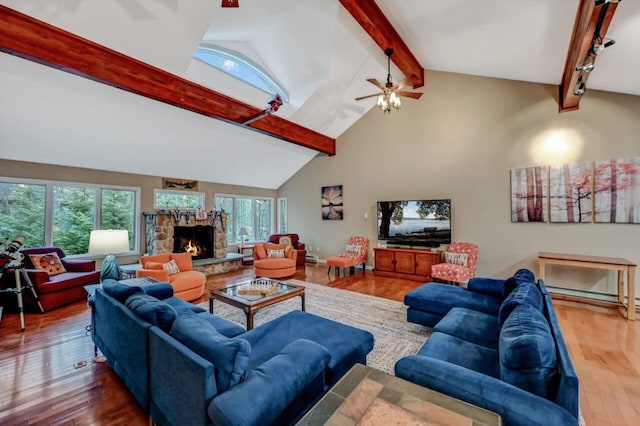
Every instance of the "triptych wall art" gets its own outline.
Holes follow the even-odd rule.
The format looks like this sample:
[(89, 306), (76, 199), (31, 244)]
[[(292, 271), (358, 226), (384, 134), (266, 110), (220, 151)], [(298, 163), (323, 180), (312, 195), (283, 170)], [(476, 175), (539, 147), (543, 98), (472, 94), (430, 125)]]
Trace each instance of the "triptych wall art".
[(558, 223), (640, 223), (640, 157), (631, 157), (604, 161), (573, 163), (561, 165), (511, 169), (511, 222), (547, 222), (547, 204), (550, 222)]

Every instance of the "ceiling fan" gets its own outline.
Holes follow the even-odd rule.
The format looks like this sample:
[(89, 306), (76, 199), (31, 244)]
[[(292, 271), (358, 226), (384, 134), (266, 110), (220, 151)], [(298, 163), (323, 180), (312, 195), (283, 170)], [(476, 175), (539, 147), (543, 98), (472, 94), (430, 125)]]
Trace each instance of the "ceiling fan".
[(386, 113), (390, 113), (392, 108), (398, 110), (401, 106), (400, 96), (414, 99), (419, 99), (422, 95), (422, 93), (416, 92), (409, 92), (401, 90), (412, 83), (412, 76), (407, 77), (403, 81), (396, 85), (393, 84), (390, 72), (390, 59), (394, 49), (389, 48), (384, 51), (388, 58), (388, 73), (385, 86), (377, 80), (372, 78), (366, 80), (383, 91), (383, 92), (355, 98), (356, 102), (357, 101), (376, 96), (378, 96), (377, 107)]

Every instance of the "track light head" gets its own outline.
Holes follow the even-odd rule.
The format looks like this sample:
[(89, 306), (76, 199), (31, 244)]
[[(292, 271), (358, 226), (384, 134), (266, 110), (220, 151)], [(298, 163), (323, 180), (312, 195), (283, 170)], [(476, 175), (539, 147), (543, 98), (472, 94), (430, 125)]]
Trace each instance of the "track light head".
[(577, 66), (575, 69), (575, 71), (579, 71), (590, 72), (592, 71), (594, 67), (594, 63), (593, 62), (589, 62), (582, 65)]
[(609, 47), (614, 44), (615, 44), (615, 40), (611, 39), (603, 39), (601, 43), (599, 44), (593, 44), (591, 51), (594, 55), (598, 55), (604, 51), (604, 49)]
[(584, 82), (580, 82), (576, 87), (574, 90), (574, 95), (578, 96), (582, 96), (585, 93), (586, 89)]

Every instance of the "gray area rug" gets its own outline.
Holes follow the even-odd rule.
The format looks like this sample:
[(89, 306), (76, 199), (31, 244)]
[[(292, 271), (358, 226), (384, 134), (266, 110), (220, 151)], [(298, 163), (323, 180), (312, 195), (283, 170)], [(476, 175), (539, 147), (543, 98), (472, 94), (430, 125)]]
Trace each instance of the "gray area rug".
[[(402, 303), (381, 298), (296, 280), (289, 280), (290, 284), (305, 286), (307, 312), (371, 332), (374, 337), (374, 348), (367, 358), (367, 364), (371, 367), (392, 374), (396, 361), (405, 356), (416, 354), (431, 333), (431, 328), (406, 322), (406, 306)], [(298, 296), (258, 311), (253, 319), (255, 327), (288, 312), (301, 309), (301, 301)], [(219, 301), (214, 301), (214, 314), (246, 327), (246, 316), (241, 310)], [(208, 302), (200, 304), (208, 310)]]

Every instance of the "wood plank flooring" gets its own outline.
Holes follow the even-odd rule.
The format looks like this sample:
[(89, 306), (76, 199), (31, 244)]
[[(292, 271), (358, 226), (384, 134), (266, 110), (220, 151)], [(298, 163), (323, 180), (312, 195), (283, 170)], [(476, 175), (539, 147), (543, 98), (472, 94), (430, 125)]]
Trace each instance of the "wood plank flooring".
[[(90, 312), (86, 303), (82, 301), (44, 314), (26, 314), (26, 332), (20, 332), (18, 315), (5, 310), (0, 327), (0, 425), (148, 425), (148, 419), (124, 385), (106, 363), (94, 363), (93, 358), (93, 345), (85, 330), (90, 321)], [(554, 304), (581, 383), (580, 402), (587, 426), (604, 425), (640, 425), (640, 321), (628, 322), (619, 311), (571, 302), (556, 300)], [(294, 278), (398, 301), (402, 301), (405, 294), (422, 283), (392, 278), (374, 277), (371, 272), (358, 269), (354, 275), (336, 278), (328, 275), (325, 265), (307, 265), (298, 269)], [(251, 277), (253, 269), (247, 266), (241, 271), (208, 277), (207, 288), (212, 288)]]

